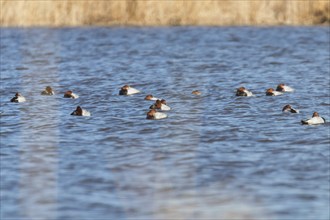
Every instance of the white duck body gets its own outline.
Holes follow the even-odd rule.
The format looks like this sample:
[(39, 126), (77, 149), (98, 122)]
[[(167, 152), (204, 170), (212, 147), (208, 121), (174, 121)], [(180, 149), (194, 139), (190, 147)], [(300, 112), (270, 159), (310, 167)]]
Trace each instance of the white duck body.
[(168, 106), (169, 105), (163, 104), (162, 103), (161, 108), (160, 110), (164, 111), (168, 111), (172, 109)]
[(283, 92), (292, 92), (295, 90), (293, 88), (284, 84), (279, 84), (276, 89), (276, 91)]
[(26, 101), (25, 97), (21, 96), (20, 96), (18, 97), (17, 98), (17, 102), (21, 103), (22, 102), (26, 102)]
[(246, 96), (250, 97), (248, 96), (253, 96), (253, 93), (247, 90), (244, 90), (245, 94), (246, 92)]
[(91, 113), (88, 111), (84, 109), (79, 106), (78, 106), (76, 110), (71, 113), (71, 115), (80, 116), (91, 116)]
[(153, 101), (160, 100), (160, 99), (151, 95), (147, 95), (145, 98), (145, 100)]
[(156, 112), (154, 116), (154, 117), (156, 120), (161, 119), (167, 118), (167, 115), (164, 113), (160, 112)]
[(71, 91), (67, 91), (64, 95), (64, 98), (69, 98), (76, 99), (80, 97), (78, 95), (74, 93), (70, 90)]
[(273, 96), (278, 96), (284, 94), (281, 92), (275, 91), (271, 92), (273, 93)]
[(17, 93), (16, 92), (15, 97), (14, 97), (9, 101), (19, 103), (23, 102), (27, 102), (26, 101), (25, 97), (20, 94), (21, 93)]
[(292, 87), (288, 86), (284, 85), (286, 86), (283, 86), (284, 90), (284, 92), (293, 92), (294, 90)]
[(157, 120), (167, 118), (167, 115), (166, 114), (161, 112), (157, 112), (156, 110), (152, 109), (147, 113), (147, 115), (146, 119), (153, 120)]
[(134, 88), (130, 87), (127, 89), (127, 95), (131, 95), (135, 94), (140, 93), (140, 91)]
[(302, 120), (302, 122), (301, 120), (302, 124), (313, 125), (321, 124), (325, 123), (325, 119), (321, 117), (311, 117), (313, 118), (306, 120)]
[(72, 93), (73, 100), (74, 99), (80, 98), (78, 97), (80, 96), (74, 93)]
[(129, 86), (130, 85), (126, 85), (122, 87), (121, 88), (119, 92), (119, 95), (127, 95), (125, 96), (130, 95), (134, 95), (132, 94), (140, 93), (140, 91), (134, 88)]
[(237, 89), (236, 92), (236, 96), (253, 96), (253, 93), (249, 91), (244, 87), (241, 87)]
[(168, 111), (172, 109), (167, 105), (159, 102), (159, 100), (157, 100), (156, 103), (150, 106), (150, 109), (155, 109), (163, 111)]
[(83, 111), (82, 112), (82, 116), (91, 116), (91, 113), (88, 111), (84, 109), (82, 109)]
[(277, 91), (276, 91), (273, 89), (271, 88), (266, 91), (266, 96), (276, 96), (281, 95), (284, 93)]
[(302, 124), (313, 125), (321, 124), (325, 123), (325, 120), (322, 116), (321, 118), (317, 112), (314, 112), (312, 118), (307, 120), (302, 120), (301, 122)]

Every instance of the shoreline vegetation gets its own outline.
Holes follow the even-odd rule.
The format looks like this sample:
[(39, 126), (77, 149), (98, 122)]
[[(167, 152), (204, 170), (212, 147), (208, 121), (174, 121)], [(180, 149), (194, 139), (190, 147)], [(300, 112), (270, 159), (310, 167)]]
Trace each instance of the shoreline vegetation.
[(330, 25), (330, 0), (111, 0), (107, 1), (101, 0), (88, 0), (84, 1), (78, 0), (0, 0), (0, 27), (7, 27), (52, 26), (50, 27), (84, 26), (186, 26), (238, 26), (253, 25), (257, 26), (280, 25)]

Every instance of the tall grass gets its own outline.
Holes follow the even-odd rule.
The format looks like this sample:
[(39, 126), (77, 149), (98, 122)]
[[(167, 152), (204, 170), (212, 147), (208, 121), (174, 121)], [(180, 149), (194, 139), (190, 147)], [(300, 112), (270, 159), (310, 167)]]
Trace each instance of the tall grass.
[(1, 0), (0, 5), (0, 18), (1, 26), (71, 26), (94, 25), (136, 25), (141, 26), (145, 25), (152, 26), (175, 25), (303, 25), (330, 24), (330, 4), (329, 0), (107, 0), (109, 1), (101, 0)]

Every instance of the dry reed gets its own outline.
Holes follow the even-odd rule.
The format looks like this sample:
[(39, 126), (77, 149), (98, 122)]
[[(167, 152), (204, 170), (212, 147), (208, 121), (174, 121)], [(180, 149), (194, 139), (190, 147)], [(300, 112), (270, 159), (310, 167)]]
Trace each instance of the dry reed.
[(111, 0), (107, 1), (103, 0), (15, 0), (0, 0), (0, 18), (1, 26), (56, 26), (113, 25), (159, 26), (170, 25), (309, 25), (330, 24), (330, 0)]

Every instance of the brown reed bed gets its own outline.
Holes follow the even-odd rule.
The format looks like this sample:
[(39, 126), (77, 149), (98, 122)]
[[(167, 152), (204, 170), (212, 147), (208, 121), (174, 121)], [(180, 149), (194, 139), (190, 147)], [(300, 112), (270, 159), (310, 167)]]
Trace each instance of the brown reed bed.
[(212, 25), (217, 26), (240, 25), (330, 25), (330, 4), (329, 0), (110, 0), (108, 1), (102, 0), (14, 0), (0, 0), (0, 18), (1, 26), (80, 26), (93, 25), (108, 26), (123, 25), (146, 26), (189, 25)]

